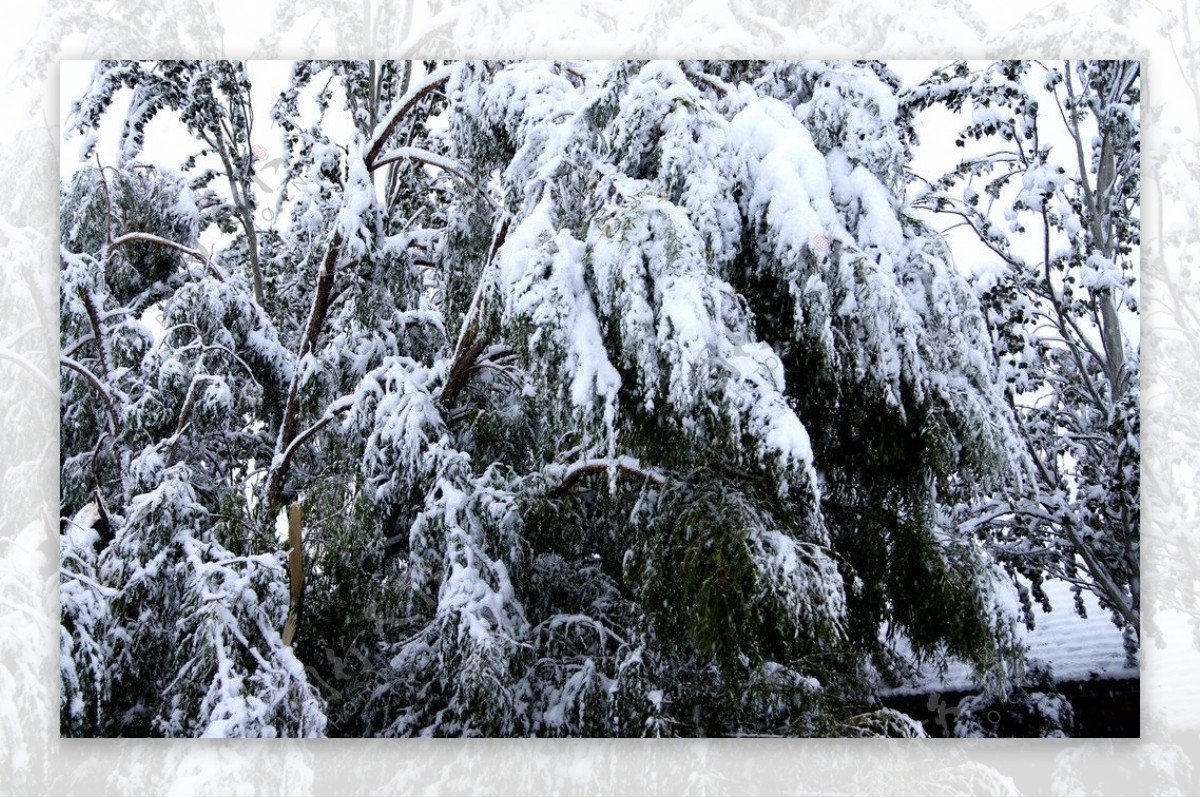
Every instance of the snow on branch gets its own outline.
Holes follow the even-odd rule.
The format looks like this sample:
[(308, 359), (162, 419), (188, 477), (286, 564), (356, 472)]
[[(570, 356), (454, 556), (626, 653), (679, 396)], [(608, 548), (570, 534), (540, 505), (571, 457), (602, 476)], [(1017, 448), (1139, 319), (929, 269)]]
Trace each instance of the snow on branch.
[(364, 160), (370, 170), (376, 168), (380, 153), (398, 124), (417, 104), (421, 100), (431, 92), (444, 84), (452, 74), (453, 67), (446, 66), (434, 71), (412, 86), (404, 97), (397, 101), (392, 110), (374, 131)]
[(122, 235), (111, 241), (107, 247), (106, 254), (109, 258), (117, 249), (128, 244), (137, 242), (150, 243), (176, 250), (197, 259), (205, 265), (219, 281), (224, 282), (226, 277), (216, 265), (200, 251), (152, 234), (140, 232), (133, 232)]
[(618, 472), (647, 481), (658, 487), (664, 487), (667, 483), (667, 477), (657, 470), (644, 468), (636, 458), (625, 456), (619, 456), (612, 458), (592, 458), (578, 461), (564, 468), (560, 466), (548, 468), (547, 473), (561, 472), (560, 481), (552, 493), (559, 496), (568, 494), (577, 483), (586, 476), (606, 472)]
[(414, 160), (441, 169), (464, 183), (470, 188), (479, 193), (493, 211), (498, 211), (502, 210), (500, 205), (468, 175), (464, 166), (456, 160), (420, 148), (408, 146), (390, 150), (382, 155), (375, 161), (370, 163), (371, 170), (402, 160)]
[(81, 375), (95, 390), (103, 400), (110, 420), (111, 431), (115, 438), (120, 436), (121, 428), (121, 422), (114, 403), (113, 397), (100, 379), (84, 366), (76, 361), (64, 355), (60, 357), (60, 364), (65, 367)]

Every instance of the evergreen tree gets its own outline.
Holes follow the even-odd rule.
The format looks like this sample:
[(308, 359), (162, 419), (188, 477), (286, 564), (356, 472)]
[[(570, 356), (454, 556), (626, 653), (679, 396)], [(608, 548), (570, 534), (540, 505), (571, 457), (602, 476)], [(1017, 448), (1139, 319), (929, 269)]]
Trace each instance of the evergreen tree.
[[(118, 170), (84, 170), (63, 190), (63, 519), (64, 730), (77, 734), (539, 735), (914, 734), (914, 724), (879, 707), (875, 687), (916, 659), (964, 658), (994, 687), (1008, 682), (1021, 663), (987, 553), (941, 509), (980, 501), (1020, 479), (1023, 445), (997, 378), (985, 316), (939, 236), (903, 207), (904, 176), (914, 132), (898, 101), (899, 80), (879, 63), (583, 62), (298, 62), (273, 114), (286, 142), (286, 182), (269, 229), (255, 229), (249, 160), (223, 159), (213, 131), (226, 129), (225, 151), (248, 152), (247, 75), (242, 67), (104, 62), (72, 119), (77, 130), (94, 130), (119, 85), (134, 88), (130, 142), (160, 108), (183, 117), (202, 149), (177, 175), (136, 169), (132, 144)], [(215, 226), (226, 234), (211, 259), (197, 249), (198, 236)], [(344, 140), (330, 135), (337, 98), (351, 124)], [(174, 84), (186, 77), (221, 90), (189, 92)]]

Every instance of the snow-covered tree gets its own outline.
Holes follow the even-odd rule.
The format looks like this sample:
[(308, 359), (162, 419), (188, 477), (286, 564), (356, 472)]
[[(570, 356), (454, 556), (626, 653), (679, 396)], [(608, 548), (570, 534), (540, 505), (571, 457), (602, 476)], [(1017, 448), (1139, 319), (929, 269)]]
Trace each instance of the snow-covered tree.
[[(152, 170), (102, 170), (87, 168), (64, 187), (62, 203), (62, 536), (62, 729), (72, 734), (236, 736), (316, 735), (325, 731), (322, 701), (307, 683), (301, 663), (279, 638), (289, 606), (283, 556), (250, 525), (248, 459), (269, 451), (255, 429), (264, 410), (262, 385), (280, 381), (273, 330), (241, 276), (226, 276), (195, 249), (200, 217), (195, 194), (179, 176)], [(156, 334), (150, 316), (155, 314), (162, 329)]]
[(964, 529), (978, 530), (1009, 569), (1032, 582), (1034, 598), (1047, 602), (1039, 587), (1043, 577), (1057, 577), (1094, 594), (1124, 632), (1131, 655), (1140, 636), (1140, 421), (1137, 275), (1140, 238), (1140, 67), (1131, 61), (1077, 61), (1054, 65), (1006, 60), (973, 72), (964, 62), (942, 69), (903, 96), (909, 114), (938, 103), (971, 116), (956, 143), (978, 142), (982, 155), (965, 157), (955, 171), (921, 188), (918, 204), (963, 223), (990, 251), (990, 263), (976, 269), (975, 285), (984, 307), (1000, 369), (1021, 428), (1034, 478), (1025, 490), (1014, 484), (982, 503), (957, 508)]
[[(92, 131), (123, 86), (133, 89), (129, 132), (167, 108), (184, 119), (199, 148), (178, 174), (136, 165), (140, 134), (125, 135), (117, 169), (84, 167), (63, 192), (63, 511), (64, 728), (74, 733), (444, 735), (914, 734), (914, 725), (878, 706), (876, 680), (906, 667), (906, 658), (962, 657), (995, 687), (1019, 671), (1020, 657), (988, 553), (942, 509), (979, 503), (1021, 483), (1024, 445), (999, 380), (985, 316), (940, 236), (903, 205), (912, 131), (895, 76), (879, 63), (679, 62), (297, 62), (272, 114), (286, 145), (286, 177), (270, 224), (256, 229), (248, 150), (248, 70), (241, 67), (103, 62), (73, 117), (73, 130)], [(203, 234), (221, 238), (210, 258), (196, 243)]]

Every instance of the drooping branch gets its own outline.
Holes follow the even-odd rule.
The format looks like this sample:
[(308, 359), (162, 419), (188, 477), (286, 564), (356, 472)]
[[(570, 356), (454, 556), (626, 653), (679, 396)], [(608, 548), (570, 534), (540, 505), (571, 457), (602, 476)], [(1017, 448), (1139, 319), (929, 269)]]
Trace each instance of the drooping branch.
[(268, 506), (277, 506), (282, 504), (282, 496), (284, 484), (293, 457), (300, 447), (342, 414), (350, 410), (353, 405), (353, 399), (347, 396), (331, 406), (320, 419), (295, 437), (278, 458), (276, 463), (272, 468), (268, 486)]
[(152, 234), (140, 232), (133, 232), (122, 235), (108, 244), (106, 251), (106, 257), (110, 257), (118, 249), (128, 244), (137, 242), (154, 244), (178, 251), (188, 255), (200, 261), (219, 281), (224, 282), (226, 277), (216, 265), (200, 251)]
[[(191, 413), (194, 407), (197, 386), (202, 382), (219, 379), (216, 375), (206, 374), (196, 374), (190, 384), (177, 423), (175, 432), (169, 439), (170, 447), (166, 463), (168, 468), (176, 462), (179, 440), (189, 424)], [(247, 363), (228, 348), (218, 345), (202, 345), (203, 350), (196, 364), (195, 371), (200, 370), (208, 353), (213, 352), (220, 352), (227, 355), (236, 363), (242, 366), (253, 380), (253, 371)], [(189, 345), (179, 352), (190, 348), (195, 345)]]
[(643, 468), (637, 459), (629, 456), (622, 456), (614, 458), (595, 458), (579, 461), (568, 466), (562, 474), (560, 482), (550, 495), (559, 496), (567, 495), (578, 482), (589, 475), (608, 472), (613, 470), (648, 482), (658, 487), (664, 487), (667, 483), (667, 478), (662, 474), (654, 470)]
[(401, 147), (390, 151), (381, 156), (372, 164), (371, 168), (376, 169), (391, 163), (403, 160), (411, 160), (421, 162), (440, 169), (460, 180), (483, 198), (494, 212), (498, 212), (502, 210), (500, 205), (472, 179), (467, 175), (464, 167), (453, 159), (441, 156), (424, 149), (413, 147)]
[(397, 103), (375, 130), (364, 159), (368, 169), (372, 171), (376, 168), (380, 153), (397, 126), (414, 107), (431, 92), (445, 84), (452, 73), (452, 67), (442, 67), (411, 86), (409, 90)]
[[(1096, 555), (1089, 544), (1082, 538), (1067, 508), (1055, 506), (1046, 497), (1060, 495), (1061, 478), (1055, 474), (1033, 448), (1033, 442), (1027, 440), (1026, 445), (1038, 476), (1049, 493), (1037, 500), (1039, 506), (1016, 506), (999, 508), (1001, 515), (1023, 516), (1041, 523), (1057, 536), (1056, 530), (1060, 530), (1065, 539), (1065, 550), (1069, 556), (1076, 553), (1083, 561), (1083, 568), (1092, 581), (1083, 585), (1093, 593), (1107, 601), (1114, 609), (1135, 631), (1140, 638), (1139, 592), (1132, 587), (1128, 594), (1118, 585), (1108, 568)], [(971, 523), (971, 530), (985, 525), (994, 518), (985, 517)], [(1065, 579), (1068, 575), (1057, 568), (1054, 575)]]
[(60, 365), (78, 373), (93, 388), (103, 401), (110, 421), (110, 431), (115, 439), (121, 434), (121, 424), (114, 400), (104, 383), (86, 367), (71, 358), (64, 356), (60, 356)]

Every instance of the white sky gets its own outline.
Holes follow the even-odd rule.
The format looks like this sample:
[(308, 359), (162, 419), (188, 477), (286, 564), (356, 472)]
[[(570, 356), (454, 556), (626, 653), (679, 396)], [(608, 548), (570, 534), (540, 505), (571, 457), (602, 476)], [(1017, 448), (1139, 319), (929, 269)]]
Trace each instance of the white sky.
[[(254, 61), (249, 63), (255, 119), (252, 143), (261, 145), (267, 153), (266, 164), (279, 157), (282, 149), (279, 130), (270, 119), (270, 109), (281, 90), (286, 87), (291, 61)], [(148, 126), (141, 161), (176, 167), (196, 147), (191, 136), (171, 114), (159, 114)], [(91, 79), (93, 68), (92, 61), (61, 61), (60, 66), (59, 127), (64, 128), (72, 101), (83, 93)], [(111, 163), (115, 160), (124, 112), (128, 99), (118, 96), (101, 126), (97, 151), (102, 162)], [(953, 167), (961, 151), (939, 152), (935, 146), (923, 146), (916, 152), (912, 168), (920, 174), (931, 177)], [(892, 66), (905, 82), (915, 82), (946, 61), (891, 61)], [(60, 177), (67, 178), (78, 169), (81, 138), (74, 136), (63, 142), (60, 160)], [(953, 114), (941, 108), (927, 111), (921, 122), (932, 132), (937, 126), (957, 127)], [(968, 268), (973, 259), (990, 255), (985, 248), (964, 235), (954, 242), (955, 249), (974, 253), (961, 267)], [(336, 101), (325, 123), (330, 126), (345, 124), (336, 111)], [(269, 167), (261, 172), (264, 182), (271, 184), (279, 171)], [(260, 197), (260, 205), (265, 207), (271, 204), (268, 197)], [(928, 135), (926, 139), (932, 141), (939, 137)]]
[[(270, 119), (270, 110), (281, 90), (287, 86), (292, 61), (251, 61), (249, 65), (252, 87), (251, 93), (254, 118), (254, 143), (260, 143), (267, 148), (270, 159), (281, 155), (280, 132)], [(196, 146), (190, 134), (170, 113), (156, 115), (148, 127), (141, 160), (176, 167)], [(92, 77), (94, 62), (90, 61), (60, 61), (59, 126), (64, 129), (73, 101), (85, 91)], [(103, 163), (114, 162), (128, 97), (126, 92), (114, 101), (101, 126), (98, 152)], [(78, 167), (78, 146), (80, 139), (76, 136), (63, 142), (60, 161), (60, 177), (69, 177)]]

